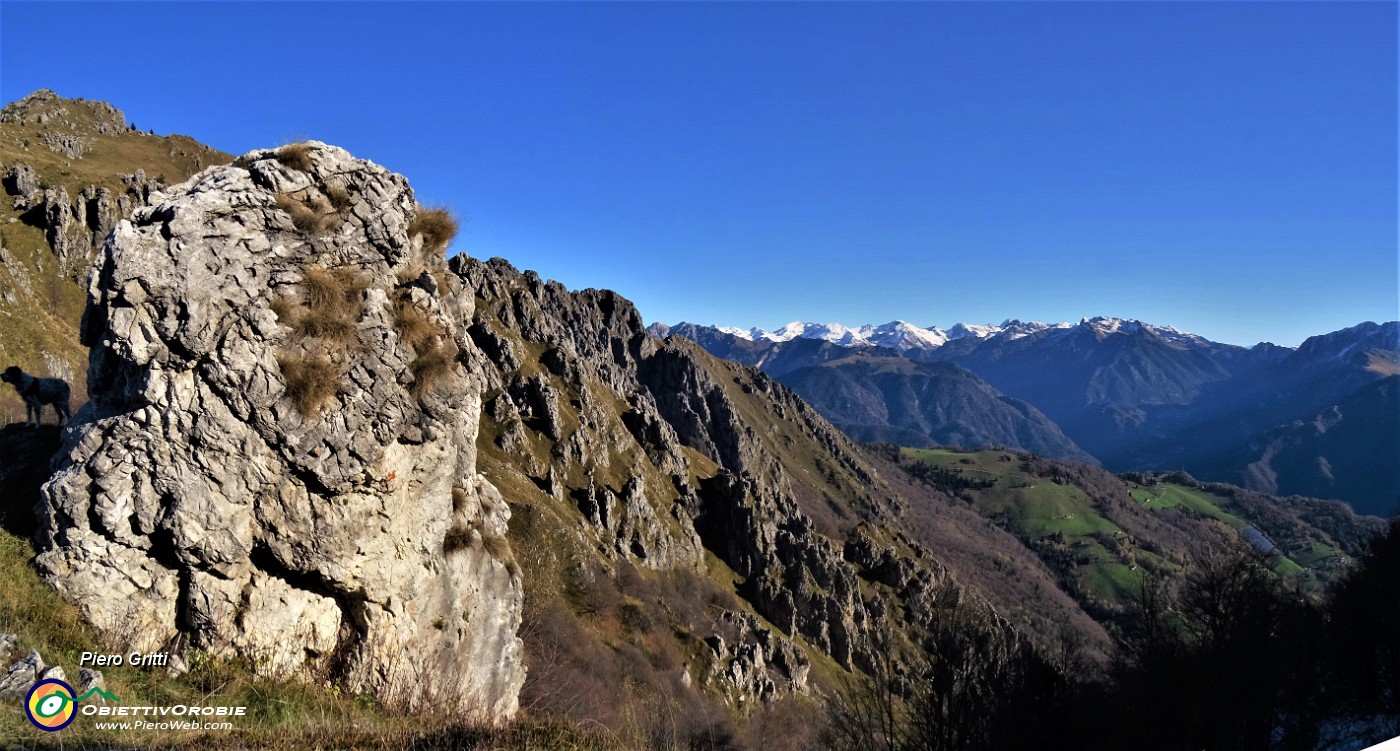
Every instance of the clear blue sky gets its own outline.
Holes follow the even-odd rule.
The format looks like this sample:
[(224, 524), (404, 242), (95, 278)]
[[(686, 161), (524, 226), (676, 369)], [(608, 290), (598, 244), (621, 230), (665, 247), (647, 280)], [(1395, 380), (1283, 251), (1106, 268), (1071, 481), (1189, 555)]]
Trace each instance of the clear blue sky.
[(794, 319), (859, 323), (905, 319), (922, 325), (1112, 315), (1178, 326), (1222, 341), (1287, 343), (1363, 321), (1397, 318), (1397, 32), (1395, 3), (1247, 3), (597, 4), (548, 3), (60, 4), (0, 3), (0, 93), (7, 102), (38, 88), (113, 102), (141, 129), (185, 133), (233, 154), (306, 136), (326, 140), (408, 175), (423, 202), (447, 204), (466, 220), (454, 248), (480, 257), (501, 256), (574, 288), (611, 287), (635, 301), (646, 319), (772, 327)]

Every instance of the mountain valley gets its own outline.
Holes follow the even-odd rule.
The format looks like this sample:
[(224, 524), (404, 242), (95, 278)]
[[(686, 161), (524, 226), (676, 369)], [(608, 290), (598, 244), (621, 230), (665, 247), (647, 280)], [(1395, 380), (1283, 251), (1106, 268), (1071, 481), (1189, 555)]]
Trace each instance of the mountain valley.
[[(1095, 461), (1115, 471), (1185, 470), (1204, 478), (1238, 484), (1261, 492), (1336, 498), (1350, 502), (1362, 513), (1389, 514), (1400, 495), (1400, 460), (1391, 437), (1400, 432), (1400, 408), (1386, 382), (1400, 366), (1400, 323), (1369, 323), (1310, 338), (1295, 350), (1264, 343), (1248, 348), (1217, 343), (1173, 328), (1096, 317), (1073, 324), (1022, 323), (923, 330), (901, 322), (850, 329), (837, 325), (791, 324), (774, 333), (679, 324), (652, 326), (653, 333), (685, 335), (716, 355), (755, 365), (788, 383), (837, 424), (861, 438), (896, 438), (907, 445), (1004, 446), (1060, 457)], [(1042, 420), (1009, 433), (990, 424), (969, 430), (965, 422), (909, 397), (936, 382), (940, 400), (974, 402), (981, 393), (1030, 405)], [(859, 358), (893, 357), (913, 363), (955, 365), (965, 370), (931, 373), (909, 365), (874, 391), (854, 394), (843, 371), (857, 363)], [(1298, 433), (1310, 424), (1318, 437), (1338, 424), (1347, 426), (1324, 441)], [(1271, 464), (1288, 445), (1288, 463)]]

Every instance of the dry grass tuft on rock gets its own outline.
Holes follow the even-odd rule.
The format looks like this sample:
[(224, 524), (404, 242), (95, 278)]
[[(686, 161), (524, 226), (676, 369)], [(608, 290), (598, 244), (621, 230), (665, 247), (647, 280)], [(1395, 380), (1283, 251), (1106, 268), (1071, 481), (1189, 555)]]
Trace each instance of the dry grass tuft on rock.
[(337, 224), (339, 219), (328, 202), (324, 198), (316, 197), (309, 204), (298, 200), (284, 193), (278, 193), (276, 199), (276, 206), (291, 216), (293, 224), (298, 230), (310, 234), (321, 234), (329, 230)]
[(314, 168), (310, 156), (311, 148), (309, 144), (304, 142), (298, 142), (285, 145), (279, 148), (276, 153), (276, 159), (287, 167), (304, 172), (309, 172)]
[(325, 188), (324, 193), (327, 199), (336, 212), (343, 213), (351, 207), (352, 203), (352, 199), (348, 191), (344, 187), (332, 185)]
[(310, 416), (317, 414), (328, 401), (336, 395), (339, 389), (339, 375), (336, 367), (329, 358), (321, 354), (300, 353), (278, 355), (277, 361), (287, 385), (286, 394), (301, 415)]
[(278, 316), (278, 321), (292, 329), (292, 350), (279, 353), (277, 360), (287, 386), (286, 395), (302, 415), (309, 417), (316, 415), (340, 389), (341, 367), (335, 356), (327, 353), (359, 346), (358, 322), (362, 314), (365, 292), (369, 284), (367, 278), (355, 268), (328, 269), (312, 265), (306, 269), (297, 293), (272, 297), (268, 307)]
[(502, 561), (513, 561), (514, 557), (509, 542), (506, 537), (498, 535), (488, 535), (482, 537), (484, 548), (492, 557)]
[(409, 369), (413, 377), (409, 392), (416, 398), (421, 398), (426, 391), (443, 378), (450, 374), (455, 360), (455, 347), (449, 344), (435, 347), (420, 355), (410, 362)]
[(410, 344), (416, 353), (425, 353), (433, 349), (437, 341), (445, 332), (425, 315), (409, 300), (401, 298), (394, 304), (395, 325), (402, 339)]
[(299, 335), (306, 337), (317, 337), (336, 344), (347, 345), (355, 341), (358, 321), (362, 314), (364, 293), (369, 286), (364, 277), (349, 269), (330, 270), (318, 267), (308, 267), (301, 286), (305, 296), (305, 312), (297, 317), (293, 325)]
[(472, 535), (473, 531), (468, 525), (456, 524), (449, 528), (444, 537), (443, 544), (443, 553), (450, 554), (468, 548), (472, 543)]
[(420, 208), (408, 231), (410, 237), (416, 234), (423, 236), (424, 247), (435, 252), (443, 252), (458, 230), (458, 222), (445, 207)]
[(295, 327), (298, 316), (298, 311), (296, 307), (295, 301), (286, 296), (277, 296), (270, 301), (269, 307), (276, 316), (279, 322), (289, 326)]
[(467, 506), (469, 498), (467, 491), (463, 488), (456, 486), (452, 487), (453, 512), (460, 512)]

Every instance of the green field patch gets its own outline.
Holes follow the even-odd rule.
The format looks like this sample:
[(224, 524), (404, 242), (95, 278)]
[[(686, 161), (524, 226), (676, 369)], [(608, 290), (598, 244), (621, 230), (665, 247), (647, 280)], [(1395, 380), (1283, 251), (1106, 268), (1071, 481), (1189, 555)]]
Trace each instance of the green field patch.
[(984, 516), (1003, 519), (1013, 531), (1035, 540), (1060, 533), (1069, 541), (1101, 532), (1110, 533), (1119, 532), (1118, 527), (1095, 511), (1087, 495), (1076, 486), (1062, 484), (1021, 472), (1021, 464), (1010, 452), (995, 450), (967, 452), (943, 449), (906, 449), (905, 454), (920, 461), (963, 473), (971, 480), (993, 481), (992, 486), (969, 491), (977, 508)]
[(1304, 568), (1310, 569), (1345, 556), (1340, 550), (1323, 542), (1316, 540), (1309, 540), (1307, 544), (1297, 549), (1288, 551), (1290, 558)]
[(1064, 534), (1066, 538), (1087, 536), (1099, 532), (1111, 533), (1119, 531), (1118, 527), (1094, 511), (1091, 502), (1079, 488), (1043, 481), (1032, 487), (1008, 489), (1011, 504), (1020, 512), (1020, 526), (1030, 537), (1039, 538), (1058, 533)]
[(1271, 565), (1273, 571), (1282, 577), (1288, 578), (1304, 574), (1305, 568), (1284, 555), (1272, 556)]
[(1222, 509), (1224, 500), (1212, 494), (1178, 485), (1167, 484), (1146, 488), (1139, 488), (1130, 491), (1131, 497), (1150, 511), (1171, 508), (1183, 508), (1199, 515), (1219, 520), (1238, 530), (1250, 526), (1246, 521)]
[(1124, 603), (1129, 601), (1138, 593), (1141, 580), (1141, 571), (1120, 562), (1103, 562), (1079, 568), (1080, 581), (1085, 590), (1095, 596), (1108, 602)]
[(928, 449), (902, 448), (903, 452), (907, 456), (929, 463), (941, 465), (953, 464), (964, 458), (972, 459), (976, 463), (979, 452), (966, 452), (943, 449)]

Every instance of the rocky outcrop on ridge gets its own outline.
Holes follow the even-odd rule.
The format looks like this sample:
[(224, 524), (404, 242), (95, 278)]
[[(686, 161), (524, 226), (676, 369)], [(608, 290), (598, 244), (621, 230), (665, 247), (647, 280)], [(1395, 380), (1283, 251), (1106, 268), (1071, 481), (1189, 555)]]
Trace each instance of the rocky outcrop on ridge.
[[(478, 299), (470, 334), (489, 362), (483, 452), (498, 455), (498, 472), (526, 475), (556, 509), (576, 511), (577, 533), (611, 560), (653, 569), (700, 568), (708, 555), (720, 560), (737, 581), (734, 591), (753, 611), (736, 630), (738, 614), (685, 628), (704, 639), (711, 662), (699, 674), (748, 696), (773, 698), (806, 684), (806, 659), (790, 647), (799, 639), (846, 668), (870, 669), (884, 647), (881, 634), (893, 628), (905, 644), (931, 639), (943, 608), (966, 606), (970, 630), (1008, 639), (1011, 631), (978, 597), (965, 594), (932, 554), (898, 531), (901, 502), (869, 468), (852, 443), (785, 387), (756, 369), (717, 360), (684, 338), (658, 340), (647, 332), (635, 307), (611, 291), (569, 291), (528, 271), (521, 273), (499, 258), (487, 262), (458, 256), (451, 265)], [(743, 635), (738, 643), (723, 634)]]
[(178, 650), (185, 642), (214, 654), (242, 657), (269, 675), (336, 679), (348, 688), (407, 704), (452, 707), (489, 722), (512, 715), (524, 675), (517, 632), (521, 605), (521, 577), (504, 537), (510, 507), (477, 471), (475, 443), (483, 381), (468, 331), (473, 299), (444, 268), (443, 242), (434, 242), (405, 178), (315, 141), (298, 148), (251, 152), (230, 166), (212, 168), (152, 199), (110, 234), (91, 278), (81, 338), (90, 348), (90, 403), (74, 417), (39, 507), (39, 570), (109, 639), (136, 650)]
[[(205, 167), (229, 162), (232, 157), (181, 135), (159, 136), (135, 129), (117, 108), (104, 102), (62, 97), (43, 89), (3, 107), (0, 120), (0, 262), (0, 359), (36, 375), (66, 378), (72, 385), (76, 408), (87, 397), (83, 376), (87, 354), (76, 335), (85, 300), (83, 287), (88, 268), (119, 219), (128, 218), (155, 191), (188, 178)], [(0, 392), (0, 414), (23, 410), (16, 395)]]

